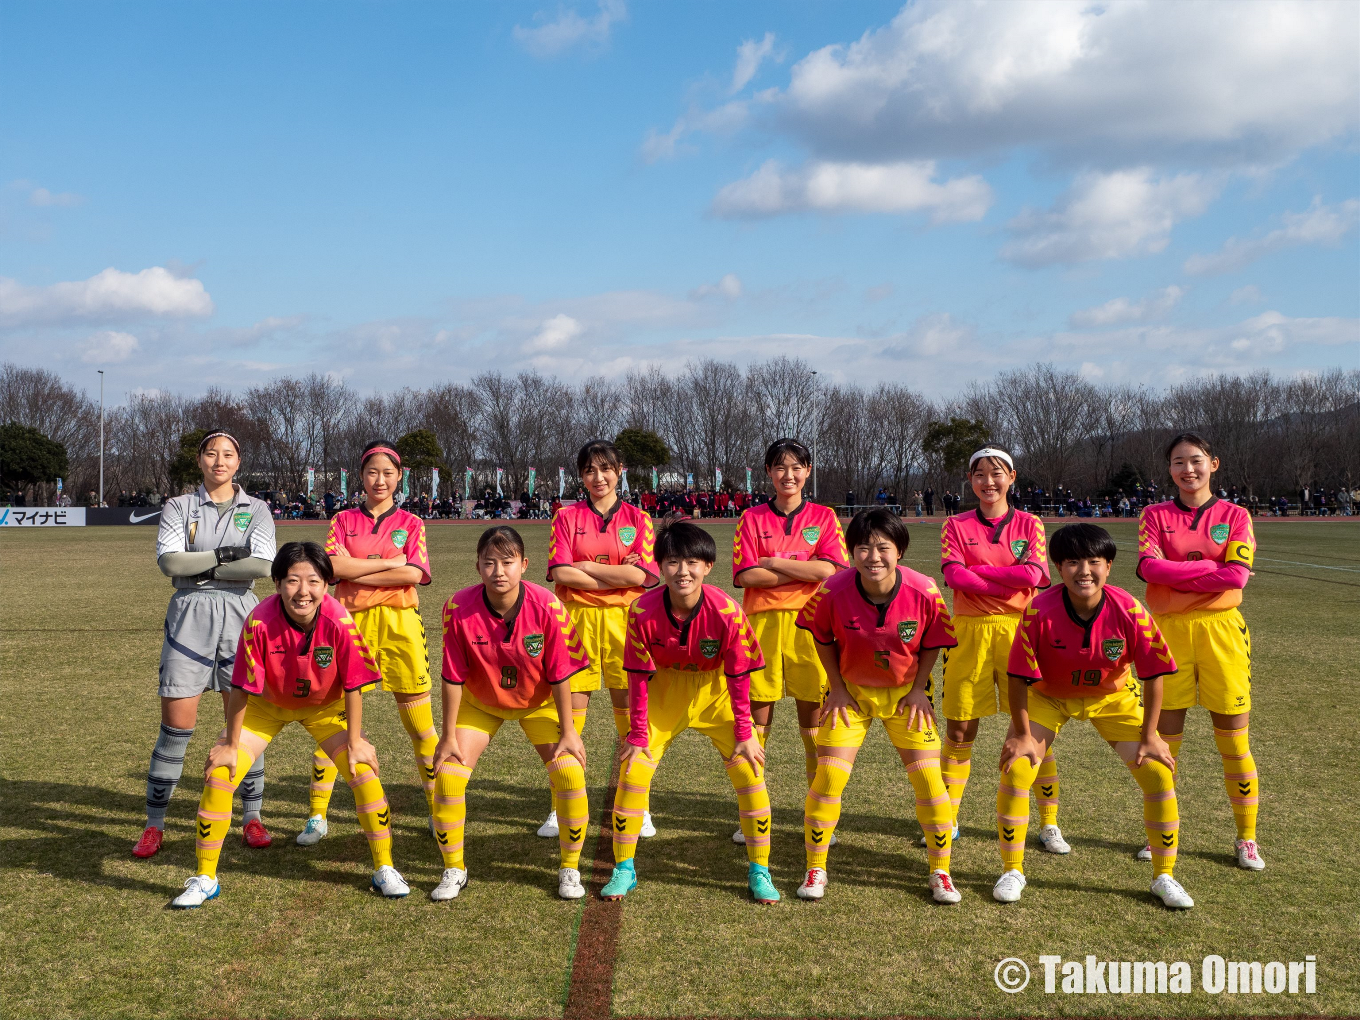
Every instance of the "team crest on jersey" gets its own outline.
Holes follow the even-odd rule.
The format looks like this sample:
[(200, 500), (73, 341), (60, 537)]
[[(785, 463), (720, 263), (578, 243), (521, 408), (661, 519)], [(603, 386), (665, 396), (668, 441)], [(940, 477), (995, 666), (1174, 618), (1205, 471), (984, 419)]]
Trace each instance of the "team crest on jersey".
[(1020, 539), (1010, 541), (1010, 549), (1017, 560), (1021, 559), (1025, 554), (1029, 546), (1028, 540)]
[(312, 657), (317, 667), (322, 670), (329, 668), (333, 661), (334, 657), (334, 647), (322, 645), (314, 648)]
[(251, 510), (237, 510), (233, 516), (233, 522), (237, 529), (243, 533), (248, 529), (252, 516)]
[(544, 645), (544, 636), (542, 633), (526, 634), (523, 640), (524, 647), (529, 656), (536, 658), (542, 653)]
[(408, 532), (403, 529), (395, 529), (391, 534), (391, 540), (393, 545), (399, 549), (403, 548), (408, 538)]
[(801, 529), (801, 537), (810, 545), (814, 545), (817, 541), (820, 535), (821, 530), (820, 526), (812, 526)]
[(1102, 642), (1102, 651), (1106, 658), (1112, 662), (1118, 661), (1125, 651), (1126, 644), (1124, 639), (1107, 639)]
[(502, 666), (501, 672), (500, 685), (502, 689), (512, 689), (516, 687), (518, 682), (518, 677), (517, 668), (511, 665)]
[(620, 527), (618, 531), (619, 538), (625, 546), (629, 546), (635, 541), (637, 534), (637, 528), (630, 526)]
[(898, 622), (898, 630), (899, 636), (904, 643), (908, 642), (913, 639), (917, 632), (918, 628), (918, 620), (906, 620)]
[(1229, 536), (1230, 530), (1229, 524), (1222, 524), (1214, 525), (1210, 530), (1210, 535), (1213, 541), (1217, 544), (1223, 544)]
[(715, 639), (705, 639), (700, 641), (700, 649), (701, 655), (705, 658), (712, 658), (716, 657), (720, 649), (720, 642)]

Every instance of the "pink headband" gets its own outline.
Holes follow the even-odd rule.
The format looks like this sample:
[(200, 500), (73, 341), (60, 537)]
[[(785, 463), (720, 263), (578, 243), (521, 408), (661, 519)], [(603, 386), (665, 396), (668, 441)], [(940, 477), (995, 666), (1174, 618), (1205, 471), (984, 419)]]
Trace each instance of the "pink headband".
[(398, 468), (401, 466), (401, 457), (395, 450), (385, 446), (380, 446), (371, 448), (365, 452), (361, 460), (361, 468), (374, 454), (384, 454), (388, 456)]

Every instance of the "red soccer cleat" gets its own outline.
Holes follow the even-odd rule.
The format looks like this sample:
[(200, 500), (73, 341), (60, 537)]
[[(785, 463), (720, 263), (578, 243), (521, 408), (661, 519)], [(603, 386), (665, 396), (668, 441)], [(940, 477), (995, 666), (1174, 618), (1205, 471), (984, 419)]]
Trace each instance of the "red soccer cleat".
[(134, 857), (141, 858), (149, 858), (155, 855), (161, 848), (163, 837), (163, 830), (153, 826), (147, 826), (132, 851)]
[(252, 819), (245, 823), (242, 836), (244, 845), (250, 848), (257, 849), (268, 848), (272, 843), (272, 839), (260, 819)]

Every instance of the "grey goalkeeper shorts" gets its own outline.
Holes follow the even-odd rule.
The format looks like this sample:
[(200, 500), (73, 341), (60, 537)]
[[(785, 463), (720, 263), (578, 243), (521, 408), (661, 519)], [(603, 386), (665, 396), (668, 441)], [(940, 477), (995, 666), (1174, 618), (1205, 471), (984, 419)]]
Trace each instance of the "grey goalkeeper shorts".
[(178, 590), (172, 595), (165, 620), (165, 635), (159, 667), (159, 696), (166, 698), (196, 697), (207, 691), (229, 691), (239, 638), (248, 614), (259, 602), (249, 589), (242, 592), (218, 590)]

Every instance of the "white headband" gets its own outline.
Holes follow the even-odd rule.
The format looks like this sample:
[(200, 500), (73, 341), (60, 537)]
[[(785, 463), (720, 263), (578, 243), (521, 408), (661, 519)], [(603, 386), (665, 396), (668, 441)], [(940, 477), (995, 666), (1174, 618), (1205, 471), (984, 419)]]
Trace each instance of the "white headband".
[(985, 457), (992, 457), (1004, 461), (1007, 466), (1013, 471), (1014, 467), (1013, 461), (1010, 455), (1004, 451), (996, 448), (988, 447), (984, 447), (971, 455), (969, 463), (969, 470), (971, 471), (975, 463), (979, 460)]

